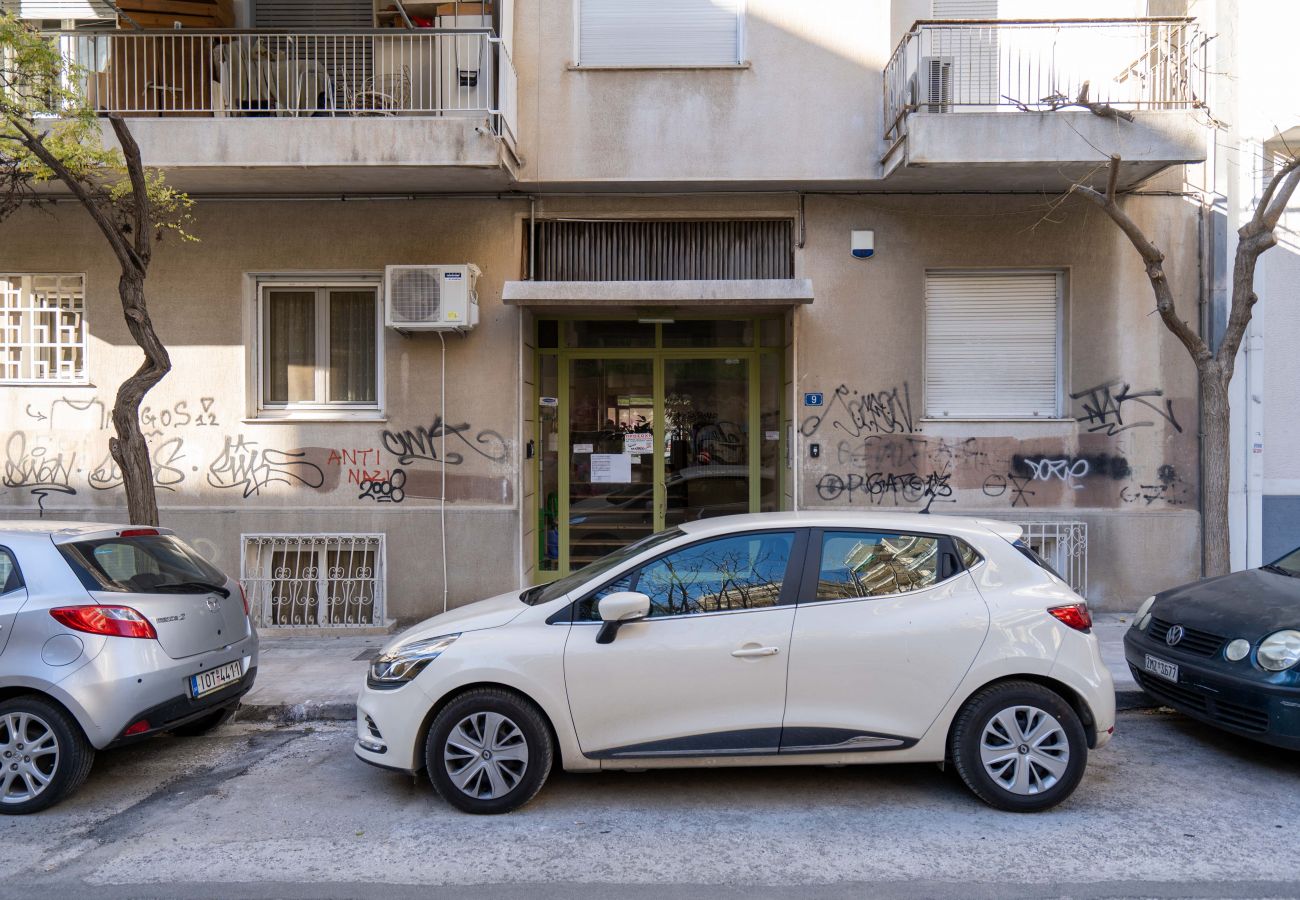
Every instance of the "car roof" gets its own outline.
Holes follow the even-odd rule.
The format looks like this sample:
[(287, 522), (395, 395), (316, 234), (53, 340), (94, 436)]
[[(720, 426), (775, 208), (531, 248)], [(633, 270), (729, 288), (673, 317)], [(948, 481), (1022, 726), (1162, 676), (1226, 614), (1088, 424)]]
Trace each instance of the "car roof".
[(956, 536), (986, 537), (991, 533), (1013, 542), (1020, 537), (1023, 529), (1017, 523), (973, 517), (945, 516), (921, 513), (824, 510), (801, 510), (797, 511), (757, 513), (709, 518), (684, 523), (679, 527), (688, 535), (701, 536), (764, 528), (799, 527), (816, 527), (870, 529), (895, 529), (913, 532), (939, 532)]
[[(19, 520), (0, 520), (0, 541), (30, 540), (40, 538), (49, 538), (58, 543), (96, 535), (109, 535), (134, 527), (129, 524), (85, 521)], [(168, 534), (172, 533), (168, 528), (157, 528), (159, 533)]]

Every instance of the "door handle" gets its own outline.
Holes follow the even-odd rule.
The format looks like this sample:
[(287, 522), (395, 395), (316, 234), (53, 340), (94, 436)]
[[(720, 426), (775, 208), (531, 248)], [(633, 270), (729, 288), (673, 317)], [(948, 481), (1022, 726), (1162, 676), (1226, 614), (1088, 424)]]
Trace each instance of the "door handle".
[(779, 651), (779, 647), (743, 647), (732, 651), (731, 656), (738, 658), (752, 658), (778, 655)]

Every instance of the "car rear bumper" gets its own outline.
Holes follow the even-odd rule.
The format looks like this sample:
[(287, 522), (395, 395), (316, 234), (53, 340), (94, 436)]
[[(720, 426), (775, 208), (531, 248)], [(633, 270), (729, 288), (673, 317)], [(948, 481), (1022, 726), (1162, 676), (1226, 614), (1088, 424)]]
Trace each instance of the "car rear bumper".
[[(255, 632), (226, 647), (181, 659), (169, 658), (156, 641), (130, 638), (108, 638), (103, 650), (92, 660), (58, 683), (53, 693), (70, 708), (92, 744), (99, 749), (137, 737), (122, 734), (129, 726), (146, 719), (149, 727), (137, 736), (143, 737), (178, 726), (213, 711), (234, 704), (252, 687), (258, 663), (258, 640)], [(197, 700), (189, 696), (189, 677), (237, 660), (242, 662), (244, 674), (240, 681)]]
[[(1131, 628), (1124, 640), (1126, 659), (1136, 681), (1148, 694), (1161, 703), (1189, 717), (1237, 735), (1282, 748), (1300, 750), (1300, 689), (1252, 682), (1242, 678), (1225, 675), (1211, 665), (1167, 652)], [(1160, 678), (1144, 670), (1147, 653), (1179, 665), (1177, 684)]]

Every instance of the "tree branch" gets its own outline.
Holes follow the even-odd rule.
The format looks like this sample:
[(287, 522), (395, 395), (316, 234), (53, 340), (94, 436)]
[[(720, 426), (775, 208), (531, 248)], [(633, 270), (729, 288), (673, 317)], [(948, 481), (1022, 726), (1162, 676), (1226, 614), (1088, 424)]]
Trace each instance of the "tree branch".
[(1115, 195), (1121, 161), (1120, 156), (1112, 156), (1106, 194), (1084, 184), (1074, 184), (1069, 192), (1079, 194), (1096, 205), (1109, 216), (1129, 239), (1143, 260), (1156, 300), (1156, 307), (1164, 323), (1183, 345), (1198, 364), (1212, 356), (1207, 343), (1177, 314), (1171, 289), (1163, 269), (1164, 254), (1152, 244), (1139, 227), (1118, 204)]
[(134, 237), (135, 251), (143, 266), (147, 267), (151, 254), (150, 208), (146, 180), (139, 146), (122, 116), (111, 113), (108, 117), (121, 146), (132, 188), (134, 203)]
[(1265, 191), (1265, 196), (1261, 198), (1254, 218), (1259, 220), (1262, 227), (1270, 231), (1276, 228), (1300, 181), (1300, 156), (1294, 156), (1279, 170), (1275, 173)]
[(123, 268), (143, 268), (133, 249), (124, 239), (113, 222), (87, 188), (44, 144), (41, 136), (36, 134), (17, 118), (9, 118), (10, 123), (23, 135), (22, 145), (39, 159), (63, 182), (82, 204), (105, 236)]

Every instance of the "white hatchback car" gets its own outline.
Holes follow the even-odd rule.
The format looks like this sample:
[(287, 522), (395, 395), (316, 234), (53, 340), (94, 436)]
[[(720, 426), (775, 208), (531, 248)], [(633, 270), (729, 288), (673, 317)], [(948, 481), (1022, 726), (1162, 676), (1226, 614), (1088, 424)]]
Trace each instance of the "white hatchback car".
[(1021, 541), (1015, 524), (929, 515), (803, 512), (733, 516), (698, 521), (652, 535), (556, 582), (494, 597), (430, 619), (392, 640), (373, 662), (358, 700), (357, 755), (369, 764), (414, 773), (425, 769), (441, 796), (467, 813), (503, 813), (523, 805), (541, 788), (557, 758), (567, 772), (671, 767), (950, 762), (977, 797), (1000, 809), (1036, 812), (1067, 798), (1082, 778), (1089, 749), (1105, 745), (1114, 730), (1114, 692), (1084, 601)]

